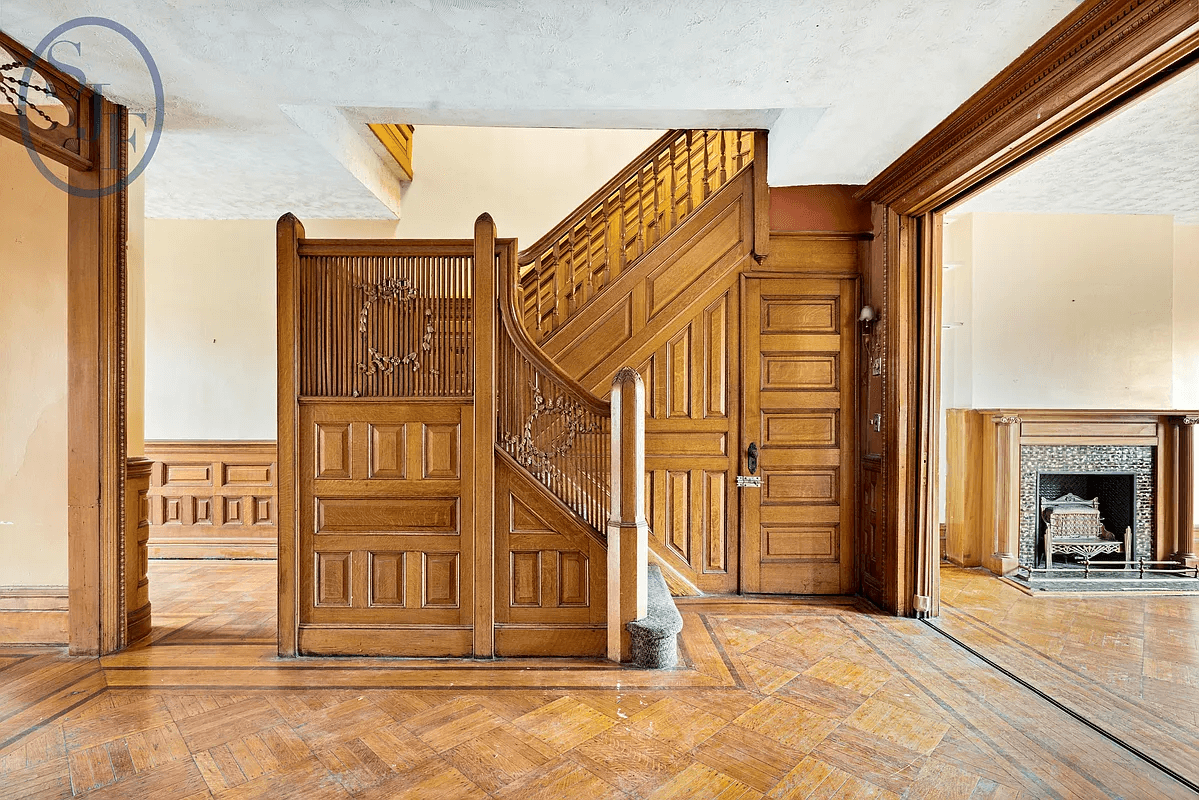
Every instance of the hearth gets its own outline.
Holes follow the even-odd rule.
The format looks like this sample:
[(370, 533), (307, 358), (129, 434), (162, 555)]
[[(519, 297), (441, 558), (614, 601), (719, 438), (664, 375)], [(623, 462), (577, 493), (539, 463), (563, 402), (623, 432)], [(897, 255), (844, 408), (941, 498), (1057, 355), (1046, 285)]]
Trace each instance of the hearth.
[[(1111, 561), (1133, 561), (1140, 557), (1152, 558), (1151, 554), (1136, 551), (1136, 475), (1130, 472), (1039, 472), (1037, 478), (1038, 516), (1034, 543), (1036, 564), (1049, 567), (1054, 565), (1046, 553), (1046, 537), (1054, 511), (1058, 510), (1059, 528), (1067, 521), (1077, 523), (1055, 534), (1060, 545), (1053, 550), (1059, 561), (1081, 560), (1084, 555), (1096, 562)], [(1104, 541), (1107, 536), (1110, 545), (1081, 543), (1084, 538)], [(1071, 539), (1078, 539), (1080, 543), (1075, 545)], [(1081, 518), (1076, 521), (1066, 514)], [(1131, 533), (1125, 546), (1126, 533)]]

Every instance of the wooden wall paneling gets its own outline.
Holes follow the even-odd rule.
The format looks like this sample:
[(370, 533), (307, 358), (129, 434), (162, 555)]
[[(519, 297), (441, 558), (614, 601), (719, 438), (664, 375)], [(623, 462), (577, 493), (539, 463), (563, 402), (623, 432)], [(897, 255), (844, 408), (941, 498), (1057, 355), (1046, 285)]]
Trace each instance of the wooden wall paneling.
[(0, 645), (45, 645), (64, 646), (69, 645), (68, 586), (0, 586)]
[(127, 149), (114, 143), (124, 141), (127, 119), (125, 109), (104, 99), (99, 105), (101, 120), (94, 128), (97, 161), (89, 172), (72, 167), (69, 176), (67, 270), (68, 325), (68, 531), (70, 646), (72, 654), (93, 655), (115, 651), (124, 645), (125, 631), (124, 583), (122, 579), (125, 475), (125, 263)]
[(962, 567), (976, 567), (982, 564), (983, 544), (979, 532), (982, 520), (991, 518), (982, 514), (983, 490), (980, 472), (975, 466), (974, 453), (980, 452), (983, 446), (983, 431), (980, 418), (968, 409), (948, 409), (946, 413), (947, 458), (946, 501), (946, 556), (949, 561)]
[(151, 534), (149, 553), (151, 558), (275, 558), (277, 550), (278, 482), (277, 444), (273, 441), (208, 440), (180, 441), (156, 440), (146, 442), (146, 455), (155, 462), (150, 492), (151, 512)]
[(1091, 126), (1196, 61), (1199, 55), (1199, 6), (1171, 0), (1092, 0), (1076, 9), (871, 182), (858, 196), (885, 207), (884, 240), (875, 244), (884, 254), (882, 332), (888, 357), (883, 392), (897, 401), (885, 424), (887, 503), (896, 526), (886, 539), (896, 547), (885, 556), (888, 585), (880, 598), (884, 607), (902, 615), (912, 611), (928, 585), (916, 587), (917, 577), (933, 578), (935, 569), (915, 562), (928, 556), (911, 548), (923, 543), (935, 493), (926, 491), (920, 475), (936, 473), (938, 454), (921, 448), (929, 443), (924, 431), (939, 399), (926, 396), (934, 382), (920, 377), (939, 370), (939, 352), (929, 351), (941, 298), (919, 290), (935, 282), (932, 241), (942, 234), (921, 215), (945, 209)]
[(528, 475), (508, 454), (497, 448), (494, 516), (496, 527), (496, 570), (495, 574), (496, 656), (603, 656), (606, 650), (607, 624), (607, 551), (597, 535), (544, 487)]
[(149, 636), (152, 627), (148, 569), (148, 544), (151, 530), (149, 518), (151, 509), (150, 488), (153, 463), (149, 458), (130, 458), (127, 463), (125, 545), (125, 592), (127, 633), (126, 644), (133, 644)]
[(299, 410), (299, 244), (305, 233), (303, 225), (294, 215), (284, 214), (277, 223), (277, 423), (278, 506), (277, 511), (278, 537), (277, 543), (278, 575), (278, 652), (281, 657), (294, 657), (297, 653), (297, 638), (299, 618), (298, 576), (300, 571), (299, 554), (298, 502)]

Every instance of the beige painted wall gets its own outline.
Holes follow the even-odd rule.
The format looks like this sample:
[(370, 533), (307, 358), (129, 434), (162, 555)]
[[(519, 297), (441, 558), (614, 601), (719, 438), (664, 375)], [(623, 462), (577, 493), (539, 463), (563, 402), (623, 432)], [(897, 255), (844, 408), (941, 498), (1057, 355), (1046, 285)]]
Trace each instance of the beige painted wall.
[[(147, 219), (145, 243), (146, 275), (145, 349), (146, 355), (146, 439), (272, 439), (276, 437), (275, 221), (263, 220), (219, 221)], [(388, 238), (393, 233), (395, 221), (312, 220), (305, 223), (308, 237)]]
[(403, 192), (398, 236), (406, 238), (470, 238), (475, 220), (483, 211), (492, 214), (500, 237), (517, 237), (522, 248), (534, 243), (664, 133), (660, 131), (624, 130), (591, 130), (417, 126), (414, 136), (414, 180)]
[[(67, 581), (67, 435), (66, 261), (67, 195), (39, 174), (22, 146), (0, 137), (0, 376), (0, 585), (65, 585)], [(49, 165), (59, 179), (66, 180), (67, 169)]]
[(1176, 408), (1199, 409), (1199, 226), (1175, 226), (1174, 233), (1173, 314), (1174, 318), (1173, 340), (1174, 362), (1173, 402)]
[[(275, 220), (212, 221), (151, 219), (145, 221), (145, 436), (149, 439), (251, 439), (275, 437)], [(404, 190), (401, 221), (304, 220), (307, 235), (317, 237), (470, 238), (478, 214), (491, 212), (501, 237), (518, 237), (523, 245), (531, 245), (661, 135), (659, 131), (602, 131), (421, 127), (416, 130), (414, 149), (415, 180)], [(145, 174), (153, 182), (153, 163)]]
[(969, 403), (972, 407), (1121, 408), (1170, 408), (1173, 401), (1173, 224), (1170, 216), (1006, 214), (974, 214), (953, 224), (970, 224), (971, 253), (957, 280), (969, 280), (971, 308), (962, 328), (968, 328), (969, 351), (955, 354), (956, 370), (970, 373)]

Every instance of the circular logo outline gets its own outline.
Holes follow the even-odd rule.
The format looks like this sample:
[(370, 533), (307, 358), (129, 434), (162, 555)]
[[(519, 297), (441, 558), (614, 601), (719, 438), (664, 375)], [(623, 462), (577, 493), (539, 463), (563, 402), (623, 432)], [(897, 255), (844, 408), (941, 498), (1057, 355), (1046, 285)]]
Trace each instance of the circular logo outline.
[(42, 52), (68, 31), (87, 26), (107, 28), (125, 38), (141, 56), (148, 69), (154, 87), (155, 97), (154, 125), (145, 151), (135, 168), (112, 185), (91, 189), (72, 186), (58, 178), (46, 165), (41, 156), (33, 146), (27, 113), (19, 116), (24, 145), (33, 163), (47, 180), (70, 195), (92, 199), (104, 197), (124, 189), (140, 176), (154, 154), (160, 142), (165, 115), (165, 93), (161, 76), (154, 59), (143, 41), (125, 26), (111, 19), (95, 16), (83, 16), (62, 23), (45, 36), (33, 51), (33, 62), (25, 68), (24, 79), (28, 83), (34, 72), (34, 64), (47, 60)]

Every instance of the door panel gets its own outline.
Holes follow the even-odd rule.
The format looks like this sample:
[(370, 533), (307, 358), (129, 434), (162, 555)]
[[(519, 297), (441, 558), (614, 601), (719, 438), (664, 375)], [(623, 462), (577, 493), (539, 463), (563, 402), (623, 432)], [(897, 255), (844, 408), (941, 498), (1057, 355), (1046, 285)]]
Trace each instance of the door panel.
[[(403, 403), (357, 399), (353, 403), (312, 401), (301, 403), (300, 492), (300, 651), (426, 656), (470, 654), (473, 605), (472, 406), (461, 402)], [(387, 633), (374, 626), (387, 626)]]
[[(816, 594), (854, 592), (854, 442), (856, 282), (852, 279), (746, 278), (743, 287), (743, 445), (758, 444), (760, 487), (739, 488), (742, 526), (742, 584), (745, 592)], [(741, 453), (742, 474), (747, 474), (745, 452)]]

